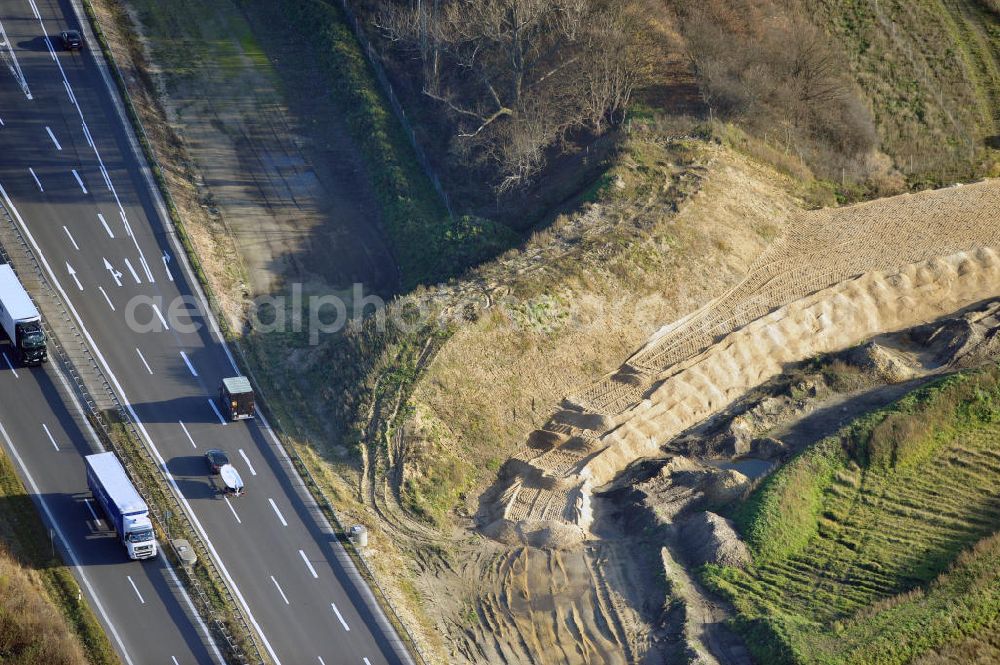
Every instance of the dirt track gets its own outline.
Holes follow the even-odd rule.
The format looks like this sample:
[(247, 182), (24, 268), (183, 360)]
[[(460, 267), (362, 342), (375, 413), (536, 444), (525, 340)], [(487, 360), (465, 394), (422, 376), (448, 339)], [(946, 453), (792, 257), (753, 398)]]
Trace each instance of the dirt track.
[(591, 521), (591, 490), (610, 481), (633, 460), (657, 454), (662, 443), (723, 407), (750, 388), (780, 372), (783, 364), (850, 346), (870, 336), (931, 320), (977, 301), (1000, 294), (1000, 261), (994, 248), (1000, 247), (1000, 181), (892, 198), (849, 208), (803, 213), (792, 223), (790, 232), (758, 260), (742, 284), (671, 329), (658, 333), (614, 375), (570, 399), (506, 466), (499, 483), (487, 495), (479, 518), (488, 535), (510, 543), (522, 542), (542, 546), (567, 546), (585, 537)]

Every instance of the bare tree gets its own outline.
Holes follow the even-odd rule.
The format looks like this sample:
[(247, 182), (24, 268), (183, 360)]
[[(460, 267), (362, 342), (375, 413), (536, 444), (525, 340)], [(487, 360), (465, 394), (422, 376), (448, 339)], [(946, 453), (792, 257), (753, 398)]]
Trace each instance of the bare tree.
[(487, 162), (497, 171), (497, 189), (506, 191), (530, 180), (544, 165), (547, 151), (576, 127), (602, 132), (608, 122), (623, 118), (624, 110), (643, 73), (634, 49), (630, 47), (627, 16), (617, 3), (607, 0), (426, 0), (412, 7), (387, 4), (376, 22), (388, 39), (418, 51), (424, 64), (423, 93), (450, 111), (455, 127), (456, 153)]

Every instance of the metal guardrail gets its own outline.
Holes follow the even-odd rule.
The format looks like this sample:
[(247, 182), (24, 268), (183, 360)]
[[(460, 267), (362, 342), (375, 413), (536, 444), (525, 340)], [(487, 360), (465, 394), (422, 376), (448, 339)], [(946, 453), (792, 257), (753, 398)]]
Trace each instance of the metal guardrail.
[[(47, 297), (48, 307), (38, 301), (38, 290), (33, 298), (44, 313), (42, 325), (49, 341), (48, 348), (57, 357), (64, 372), (71, 380), (73, 390), (90, 417), (91, 422), (101, 430), (102, 438), (115, 452), (142, 496), (146, 498), (155, 522), (162, 530), (173, 551), (175, 561), (181, 560), (173, 546), (173, 538), (182, 536), (191, 543), (209, 576), (216, 580), (242, 635), (233, 635), (227, 624), (214, 608), (201, 580), (187, 567), (179, 566), (199, 613), (221, 641), (230, 662), (244, 664), (265, 662), (254, 633), (230, 589), (167, 479), (165, 470), (156, 461), (91, 352), (65, 304), (47, 278), (34, 253), (6, 208), (0, 204), (8, 225), (0, 233), (5, 240), (14, 239), (21, 253), (13, 258), (0, 242), (0, 257), (24, 277), (25, 269), (30, 270)], [(159, 493), (166, 497), (171, 505), (163, 506), (149, 500), (150, 494), (141, 474), (136, 471), (134, 457), (122, 450), (112, 433), (112, 425), (91, 391), (91, 386), (103, 394), (101, 398), (117, 413), (121, 424), (143, 454), (142, 462), (145, 468), (155, 469), (154, 477), (160, 482)], [(70, 333), (88, 367), (80, 368), (73, 361), (49, 322), (55, 314), (62, 328)], [(248, 644), (250, 655), (245, 652), (241, 643)]]
[[(134, 104), (117, 61), (111, 55), (105, 37), (88, 0), (83, 0), (92, 26), (105, 50), (106, 60), (111, 64), (121, 96), (127, 105), (133, 128), (139, 133), (146, 158), (153, 167), (159, 189), (167, 203), (168, 211), (185, 247), (189, 262), (202, 283), (204, 294), (212, 311), (205, 316), (214, 316), (227, 339), (233, 338), (219, 304), (208, 285), (198, 257), (187, 243), (183, 227), (179, 222), (178, 209), (164, 180), (159, 175), (164, 172), (152, 150), (152, 145)], [(409, 629), (393, 606), (368, 561), (349, 539), (342, 537), (338, 539), (354, 563), (360, 563), (367, 585), (375, 591), (378, 604), (388, 615), (388, 619), (404, 641), (411, 655), (415, 655), (421, 665), (428, 665), (428, 661)], [(379, 79), (386, 87), (386, 93), (402, 124), (406, 128), (421, 165), (441, 196), (450, 215), (452, 211), (447, 195), (428, 162), (380, 64), (376, 60), (374, 51), (361, 29), (360, 25), (345, 0), (341, 0), (343, 8)], [(289, 456), (300, 476), (307, 483), (311, 495), (321, 510), (332, 518), (335, 526), (342, 536), (347, 532), (337, 513), (307, 466), (291, 446), (282, 441), (282, 447)], [(255, 388), (259, 390), (261, 384), (254, 379), (246, 359), (238, 344), (229, 344), (241, 361), (241, 371), (252, 379)], [(280, 422), (271, 411), (277, 425), (275, 436), (282, 440)]]

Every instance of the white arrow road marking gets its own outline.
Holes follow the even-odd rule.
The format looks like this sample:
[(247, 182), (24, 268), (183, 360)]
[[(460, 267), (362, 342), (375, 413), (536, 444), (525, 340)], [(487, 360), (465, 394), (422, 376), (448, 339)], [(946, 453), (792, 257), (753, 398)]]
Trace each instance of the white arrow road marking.
[(318, 575), (312, 565), (307, 558), (303, 550), (298, 550), (298, 551), (302, 559), (307, 567), (314, 578), (318, 579)]
[(171, 260), (171, 256), (164, 250), (162, 259), (166, 273), (170, 281), (174, 281), (174, 279), (168, 265)]
[(136, 585), (131, 576), (126, 576), (133, 588), (139, 599), (142, 604), (146, 604)]
[(286, 604), (286, 606), (290, 604), (288, 599), (278, 583), (273, 575), (270, 577), (282, 598)]
[(350, 628), (347, 623), (344, 619), (336, 605), (331, 601), (331, 606), (334, 612), (345, 630), (349, 632)]
[(40, 191), (40, 192), (44, 192), (44, 189), (38, 177), (34, 172), (33, 168), (29, 167), (29, 171)]
[(224, 426), (227, 424), (221, 413), (216, 405), (214, 400), (208, 398), (208, 402), (213, 411), (214, 411), (220, 422)]
[(230, 509), (236, 520), (240, 525), (242, 522), (241, 520), (234, 509), (231, 501), (226, 497), (224, 500)]
[(141, 284), (141, 280), (139, 276), (134, 268), (128, 258), (125, 258), (124, 261), (125, 264), (137, 284)]
[(280, 511), (277, 506), (273, 498), (269, 498), (268, 500), (272, 508), (276, 514), (283, 526), (287, 527), (288, 525), (285, 519)]
[(194, 448), (197, 448), (197, 446), (191, 435), (183, 422), (179, 421), (178, 422), (188, 439)]
[(46, 434), (56, 451), (59, 452), (59, 448), (55, 440), (46, 424), (41, 424)]
[(110, 298), (102, 286), (98, 286), (99, 291), (101, 292), (112, 311), (116, 311), (116, 309), (112, 302)]
[(69, 238), (72, 244), (77, 251), (80, 249), (78, 245), (67, 227), (64, 225), (63, 227), (66, 234)]
[(98, 213), (98, 217), (106, 232), (108, 233), (109, 237), (113, 239), (115, 237), (111, 229), (107, 223), (104, 217), (101, 213)]
[(151, 305), (155, 313), (161, 322), (165, 331), (170, 329), (168, 324), (161, 312), (158, 306), (155, 303)]
[(239, 449), (238, 452), (243, 458), (252, 475), (255, 476), (257, 475), (256, 472), (251, 464), (249, 459), (243, 449)]
[(84, 290), (79, 280), (76, 276), (76, 272), (70, 264), (66, 261), (66, 265), (68, 272), (75, 282), (81, 292)]
[(188, 368), (191, 373), (194, 377), (199, 376), (197, 372), (190, 361), (187, 355), (184, 351), (180, 351), (181, 356)]
[(135, 348), (136, 351), (140, 359), (150, 375), (154, 374), (152, 370), (146, 360), (139, 349)]
[(81, 188), (81, 189), (84, 194), (89, 194), (79, 174), (75, 169), (71, 169), (73, 175)]
[(101, 522), (98, 516), (94, 510), (89, 499), (84, 499), (84, 503), (88, 509), (92, 516), (95, 522)]
[[(113, 279), (118, 287), (122, 286), (120, 279), (122, 277), (122, 273), (116, 270), (110, 263), (107, 259), (102, 257), (103, 259), (105, 269), (109, 271)], [(103, 217), (102, 220), (103, 223)]]
[(50, 127), (46, 126), (45, 129), (55, 146), (58, 151), (62, 150), (61, 146), (55, 136)]
[(5, 352), (2, 353), (5, 362), (16, 378), (18, 378), (18, 375), (14, 367)]

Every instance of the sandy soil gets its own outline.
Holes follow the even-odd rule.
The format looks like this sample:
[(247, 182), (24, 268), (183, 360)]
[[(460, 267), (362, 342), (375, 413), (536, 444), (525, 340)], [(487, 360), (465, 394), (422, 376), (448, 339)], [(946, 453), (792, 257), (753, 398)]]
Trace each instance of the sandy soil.
[(727, 405), (750, 388), (781, 372), (784, 364), (847, 347), (873, 335), (922, 323), (1000, 293), (1000, 261), (994, 248), (1000, 246), (1000, 182), (991, 182), (887, 199), (845, 209), (819, 211), (800, 215), (782, 241), (774, 244), (754, 265), (747, 279), (729, 293), (673, 327), (662, 329), (614, 375), (564, 402), (563, 406), (506, 466), (498, 485), (485, 496), (480, 517), (486, 533), (503, 541), (562, 546), (584, 539), (592, 518), (590, 504), (592, 489), (609, 482), (633, 460), (656, 454), (662, 443)]

